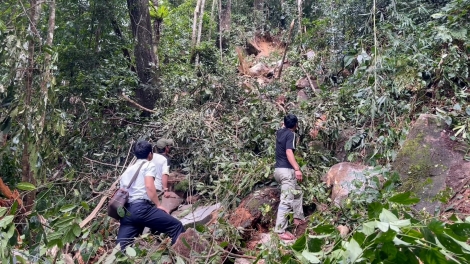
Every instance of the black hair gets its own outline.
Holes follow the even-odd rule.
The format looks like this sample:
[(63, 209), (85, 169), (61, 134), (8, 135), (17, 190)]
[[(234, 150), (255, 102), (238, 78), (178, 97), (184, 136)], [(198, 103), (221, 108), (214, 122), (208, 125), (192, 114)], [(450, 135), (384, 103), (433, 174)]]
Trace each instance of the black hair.
[(137, 159), (147, 159), (148, 155), (152, 152), (152, 145), (148, 142), (143, 140), (137, 142), (134, 147), (134, 153)]
[(162, 154), (165, 152), (165, 148), (161, 148), (155, 147), (155, 149), (157, 153)]
[(296, 126), (298, 122), (298, 118), (293, 114), (289, 114), (284, 117), (284, 123), (285, 127), (291, 129), (295, 127), (295, 124)]

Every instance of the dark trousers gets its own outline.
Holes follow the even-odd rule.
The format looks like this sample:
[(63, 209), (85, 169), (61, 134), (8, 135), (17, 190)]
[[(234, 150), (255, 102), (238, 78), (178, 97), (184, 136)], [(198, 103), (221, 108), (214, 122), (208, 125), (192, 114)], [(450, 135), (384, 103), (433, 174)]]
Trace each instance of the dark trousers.
[(170, 236), (172, 240), (172, 244), (174, 244), (181, 233), (185, 231), (181, 222), (149, 202), (140, 202), (126, 205), (126, 216), (120, 219), (120, 226), (117, 238), (117, 243), (119, 243), (122, 251), (127, 246), (133, 242), (135, 237), (141, 235), (145, 227), (148, 227), (153, 230), (163, 233), (165, 233)]

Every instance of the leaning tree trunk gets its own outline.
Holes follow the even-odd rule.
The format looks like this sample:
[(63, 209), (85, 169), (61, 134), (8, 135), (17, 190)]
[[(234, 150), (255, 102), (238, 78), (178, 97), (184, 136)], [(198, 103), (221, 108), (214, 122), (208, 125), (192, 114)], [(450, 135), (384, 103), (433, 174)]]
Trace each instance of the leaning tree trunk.
[(135, 45), (134, 53), (135, 57), (137, 74), (141, 85), (136, 89), (136, 96), (140, 104), (146, 108), (153, 109), (158, 95), (158, 90), (152, 87), (156, 84), (155, 68), (156, 62), (154, 52), (153, 54), (152, 28), (149, 10), (149, 0), (127, 0), (133, 36), (136, 44)]

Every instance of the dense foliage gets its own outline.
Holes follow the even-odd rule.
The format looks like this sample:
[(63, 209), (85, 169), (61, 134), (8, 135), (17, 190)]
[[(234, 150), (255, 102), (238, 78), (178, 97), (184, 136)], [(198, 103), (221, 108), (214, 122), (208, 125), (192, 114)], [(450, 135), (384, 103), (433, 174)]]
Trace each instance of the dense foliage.
[[(201, 194), (206, 200), (222, 201), (226, 209), (213, 229), (201, 230), (208, 239), (272, 263), (354, 263), (395, 263), (403, 261), (430, 263), (468, 263), (470, 249), (466, 242), (470, 234), (470, 220), (457, 215), (446, 221), (414, 211), (409, 207), (417, 201), (411, 193), (396, 194), (398, 179), (386, 166), (394, 160), (411, 122), (419, 113), (436, 113), (456, 131), (454, 140), (470, 142), (469, 64), (470, 46), (470, 0), (360, 1), (356, 0), (336, 1), (223, 1), (205, 2), (200, 43), (194, 44), (191, 39), (195, 0), (150, 1), (150, 20), (158, 29), (154, 41), (155, 64), (151, 69), (152, 80), (144, 84), (139, 68), (139, 38), (133, 33), (127, 5), (122, 1), (22, 1), (7, 0), (0, 3), (0, 177), (11, 190), (19, 190), (22, 199), (2, 199), (0, 210), (0, 256), (4, 264), (22, 260), (50, 263), (61, 254), (80, 252), (83, 262), (96, 261), (114, 247), (116, 224), (107, 217), (98, 217), (84, 226), (80, 225), (132, 158), (130, 151), (132, 143), (139, 139), (154, 141), (163, 136), (174, 138), (178, 145), (172, 153), (174, 168), (187, 175), (189, 191)], [(298, 157), (306, 178), (302, 186), (306, 205), (329, 203), (328, 192), (320, 181), (320, 176), (344, 154), (348, 160), (375, 166), (389, 181), (379, 190), (369, 190), (343, 208), (314, 212), (307, 233), (290, 247), (280, 242), (253, 252), (244, 251), (240, 232), (223, 220), (242, 198), (257, 188), (271, 183), (274, 160), (274, 135), (286, 111), (298, 115), (301, 123)], [(236, 46), (246, 47), (250, 39), (268, 36), (290, 43), (287, 55), (289, 66), (284, 68), (282, 77), (263, 83), (239, 74)], [(128, 262), (156, 260), (171, 253), (151, 247), (156, 238), (145, 237), (125, 256), (115, 252), (112, 256)], [(308, 73), (319, 83), (317, 89), (306, 89), (308, 101), (298, 101), (295, 83)], [(341, 237), (330, 223), (353, 226), (350, 236)], [(135, 105), (143, 105), (142, 94), (156, 99), (155, 108), (145, 111)], [(273, 51), (266, 63), (281, 60), (283, 54)], [(200, 259), (218, 263), (222, 261), (218, 255)], [(289, 39), (289, 24), (294, 18), (295, 26)], [(316, 54), (311, 60), (304, 57), (310, 49)], [(54, 38), (48, 44), (51, 28)], [(228, 29), (220, 23), (229, 21)], [(302, 5), (299, 17), (298, 2)]]

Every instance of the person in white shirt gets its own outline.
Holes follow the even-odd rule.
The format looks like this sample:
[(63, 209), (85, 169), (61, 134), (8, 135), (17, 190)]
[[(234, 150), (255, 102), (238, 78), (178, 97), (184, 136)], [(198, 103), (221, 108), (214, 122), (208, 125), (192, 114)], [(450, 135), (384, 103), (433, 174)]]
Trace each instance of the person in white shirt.
[(162, 138), (157, 141), (156, 146), (156, 153), (154, 153), (152, 161), (156, 167), (157, 173), (155, 179), (155, 186), (156, 190), (163, 193), (164, 197), (168, 197), (170, 196), (168, 188), (169, 167), (170, 166), (168, 154), (169, 154), (171, 150), (171, 146), (174, 146), (174, 141), (171, 139)]
[[(134, 238), (141, 234), (146, 227), (159, 232), (168, 234), (172, 240), (173, 245), (181, 233), (185, 231), (181, 222), (167, 213), (167, 209), (161, 206), (156, 191), (154, 183), (157, 172), (155, 165), (151, 161), (153, 157), (152, 147), (150, 143), (146, 141), (138, 141), (134, 147), (134, 153), (137, 159), (135, 163), (127, 168), (123, 174), (120, 181), (120, 186), (127, 186), (130, 197), (125, 207), (126, 215), (120, 221), (120, 226), (117, 238), (117, 243), (120, 244), (121, 250), (133, 242)], [(136, 179), (132, 186), (128, 185), (140, 166), (140, 170)]]

